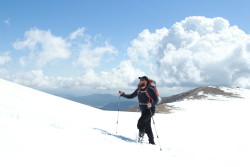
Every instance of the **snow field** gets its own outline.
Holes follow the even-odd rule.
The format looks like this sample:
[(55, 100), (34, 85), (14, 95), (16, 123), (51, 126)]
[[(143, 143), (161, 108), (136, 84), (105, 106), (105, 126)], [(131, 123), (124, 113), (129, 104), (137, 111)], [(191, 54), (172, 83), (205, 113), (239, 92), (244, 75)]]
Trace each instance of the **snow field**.
[[(7, 167), (22, 166), (39, 167), (58, 166), (62, 167), (75, 166), (146, 166), (162, 166), (181, 167), (186, 166), (201, 167), (220, 167), (224, 166), (229, 167), (246, 167), (250, 166), (250, 162), (249, 158), (250, 152), (250, 138), (249, 129), (250, 125), (248, 108), (250, 97), (250, 90), (242, 89), (233, 90), (240, 94), (243, 98), (237, 99), (226, 99), (222, 97), (216, 97), (218, 100), (193, 100), (171, 103), (178, 109), (169, 114), (157, 114), (154, 116), (155, 124), (158, 134), (162, 150), (161, 152), (152, 121), (152, 126), (155, 136), (155, 146), (144, 143), (140, 145), (134, 141), (138, 132), (136, 126), (140, 113), (127, 112), (119, 111), (118, 127), (117, 125), (117, 111), (103, 111), (28, 88), (2, 80), (0, 81), (0, 166)], [(116, 125), (118, 133), (116, 135)], [(147, 142), (147, 136), (144, 141)]]

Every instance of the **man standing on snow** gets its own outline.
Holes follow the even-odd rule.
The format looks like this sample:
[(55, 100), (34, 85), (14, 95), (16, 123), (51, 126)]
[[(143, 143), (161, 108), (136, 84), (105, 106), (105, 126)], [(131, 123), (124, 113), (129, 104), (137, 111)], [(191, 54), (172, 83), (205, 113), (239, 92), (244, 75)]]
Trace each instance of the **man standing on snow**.
[(139, 106), (139, 107), (141, 111), (141, 116), (138, 121), (137, 127), (139, 130), (139, 140), (141, 141), (145, 133), (147, 134), (149, 141), (150, 144), (155, 144), (154, 139), (154, 138), (151, 126), (151, 117), (154, 115), (155, 111), (155, 106), (158, 102), (158, 97), (155, 91), (152, 87), (149, 86), (149, 80), (147, 76), (141, 76), (143, 77), (139, 77), (140, 81), (138, 84), (138, 88), (131, 94), (128, 95), (123, 92), (119, 91), (119, 95), (126, 98), (130, 99), (135, 97), (138, 96)]

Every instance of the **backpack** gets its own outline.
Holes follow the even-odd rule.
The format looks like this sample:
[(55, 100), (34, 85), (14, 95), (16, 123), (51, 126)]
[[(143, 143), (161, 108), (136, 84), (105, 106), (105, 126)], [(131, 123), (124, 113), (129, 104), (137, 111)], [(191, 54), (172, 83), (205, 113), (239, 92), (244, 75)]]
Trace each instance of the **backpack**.
[[(149, 79), (148, 82), (148, 87), (152, 87), (153, 88), (155, 92), (158, 97), (159, 100), (157, 104), (159, 104), (161, 101), (161, 99), (158, 91), (156, 85), (156, 81), (155, 81), (151, 79)], [(149, 100), (150, 102), (150, 100), (154, 101), (150, 96), (148, 92), (148, 88), (146, 88), (146, 92), (145, 92)], [(140, 90), (139, 88), (138, 92), (138, 94)]]
[(155, 81), (151, 79), (149, 79), (149, 86), (153, 88), (154, 89), (157, 96), (159, 97), (160, 96), (156, 86), (156, 81)]
[[(151, 79), (149, 79), (149, 86), (153, 88), (155, 92), (158, 97), (158, 101), (159, 100), (157, 104), (159, 104), (161, 102), (161, 98), (157, 88), (156, 85), (156, 81), (155, 81)], [(147, 96), (152, 99), (147, 92), (146, 91)]]

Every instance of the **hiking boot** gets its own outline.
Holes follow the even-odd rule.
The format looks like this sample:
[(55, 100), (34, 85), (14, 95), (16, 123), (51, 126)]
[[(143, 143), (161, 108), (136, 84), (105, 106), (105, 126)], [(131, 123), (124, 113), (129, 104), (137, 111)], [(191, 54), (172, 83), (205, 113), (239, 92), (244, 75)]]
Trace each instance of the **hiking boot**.
[(145, 131), (139, 131), (138, 140), (139, 143), (142, 143), (143, 142), (144, 132)]
[(155, 145), (154, 139), (150, 139), (149, 142), (149, 144)]
[(143, 131), (139, 131), (139, 137), (142, 138), (143, 138), (145, 132)]

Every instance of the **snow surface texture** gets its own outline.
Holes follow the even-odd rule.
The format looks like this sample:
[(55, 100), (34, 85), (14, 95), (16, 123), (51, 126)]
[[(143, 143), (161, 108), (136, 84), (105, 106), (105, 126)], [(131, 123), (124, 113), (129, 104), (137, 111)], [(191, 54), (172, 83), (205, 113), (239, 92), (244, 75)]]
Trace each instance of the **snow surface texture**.
[[(16, 166), (35, 167), (47, 167), (54, 166), (66, 167), (89, 166), (127, 166), (160, 166), (181, 167), (185, 166), (200, 167), (250, 167), (250, 136), (249, 132), (250, 122), (250, 115), (248, 107), (250, 99), (250, 91), (245, 89), (225, 89), (223, 90), (236, 92), (244, 98), (230, 99), (221, 97), (217, 100), (188, 100), (180, 102), (172, 103), (178, 109), (169, 114), (157, 114), (154, 116), (155, 124), (157, 130), (162, 151), (160, 151), (159, 143), (155, 135), (156, 146), (152, 145), (146, 144), (148, 138), (144, 137), (145, 143), (139, 144), (134, 141), (138, 132), (136, 126), (140, 113), (124, 112), (119, 112), (119, 121), (117, 125), (117, 111), (103, 111), (84, 105), (70, 101), (9, 82), (0, 79), (0, 167)], [(119, 132), (116, 134), (116, 125)], [(152, 127), (154, 131), (154, 123)]]

